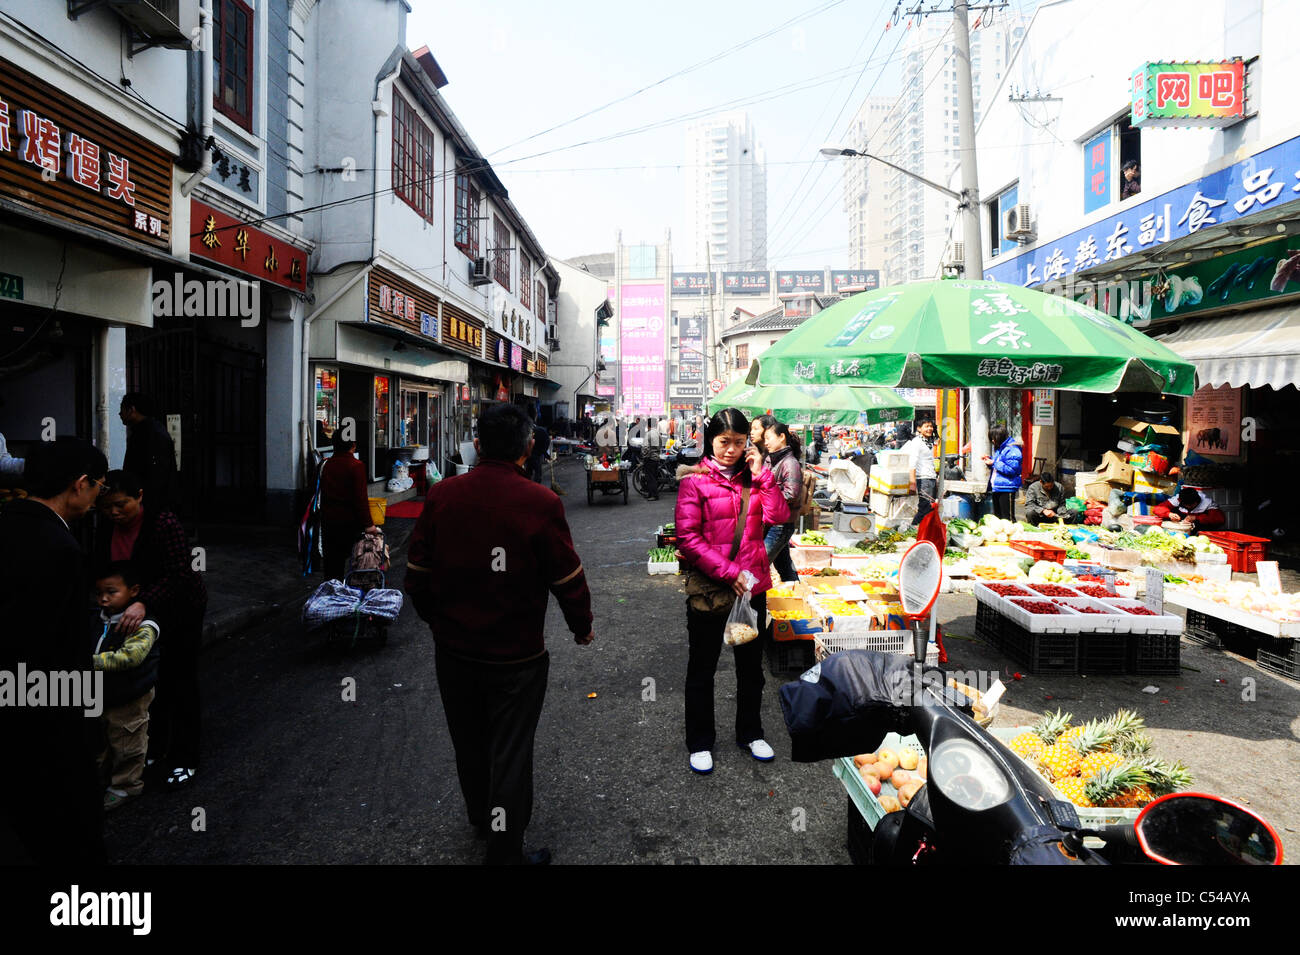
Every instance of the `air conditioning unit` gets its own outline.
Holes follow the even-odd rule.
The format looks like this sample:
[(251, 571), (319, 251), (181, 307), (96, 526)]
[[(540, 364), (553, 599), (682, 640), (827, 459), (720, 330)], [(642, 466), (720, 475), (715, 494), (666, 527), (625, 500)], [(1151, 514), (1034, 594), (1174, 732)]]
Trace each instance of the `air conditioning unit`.
[(944, 269), (960, 271), (964, 269), (965, 263), (965, 256), (964, 241), (958, 240), (954, 240), (951, 245), (950, 252), (944, 264)]
[(490, 272), (489, 262), (487, 257), (478, 257), (473, 260), (473, 265), (471, 273), (470, 282), (471, 286), (478, 286), (489, 284), (492, 280)]
[[(191, 49), (199, 22), (199, 0), (108, 0), (106, 5), (131, 26), (136, 35), (131, 44), (132, 55), (154, 46), (161, 46), (174, 49)], [(82, 0), (69, 0), (69, 14), (73, 19), (99, 4)]]
[(1034, 236), (1034, 231), (1032, 227), (1031, 211), (1029, 203), (1020, 203), (1004, 212), (1003, 223), (1003, 237), (1008, 240), (1012, 240), (1023, 243), (1031, 240)]

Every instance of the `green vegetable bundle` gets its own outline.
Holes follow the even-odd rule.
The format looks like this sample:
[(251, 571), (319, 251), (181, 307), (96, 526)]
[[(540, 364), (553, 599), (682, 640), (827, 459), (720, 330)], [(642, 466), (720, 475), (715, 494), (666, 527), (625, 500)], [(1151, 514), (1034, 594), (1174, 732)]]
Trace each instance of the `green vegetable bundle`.
[(675, 549), (670, 547), (663, 548), (653, 548), (649, 550), (649, 561), (655, 563), (667, 563), (676, 562), (677, 558)]

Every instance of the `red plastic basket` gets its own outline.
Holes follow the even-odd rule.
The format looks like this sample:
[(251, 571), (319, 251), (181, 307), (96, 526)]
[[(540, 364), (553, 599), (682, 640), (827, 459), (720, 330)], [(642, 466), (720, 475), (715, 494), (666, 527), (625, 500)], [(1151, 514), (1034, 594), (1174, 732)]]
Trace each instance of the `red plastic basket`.
[(1202, 531), (1199, 535), (1214, 542), (1223, 548), (1233, 571), (1244, 573), (1255, 573), (1257, 561), (1268, 559), (1268, 551), (1269, 539), (1256, 537), (1228, 531)]
[(1047, 561), (1059, 563), (1064, 563), (1067, 551), (1063, 548), (1037, 542), (1013, 540), (1009, 545), (1014, 549), (1030, 556), (1036, 561)]

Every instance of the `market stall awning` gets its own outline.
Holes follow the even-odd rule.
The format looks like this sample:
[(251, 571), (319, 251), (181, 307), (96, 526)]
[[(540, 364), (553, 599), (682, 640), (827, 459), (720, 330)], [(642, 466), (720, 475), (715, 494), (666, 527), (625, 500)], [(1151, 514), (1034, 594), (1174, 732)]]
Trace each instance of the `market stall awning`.
[(1157, 340), (1196, 365), (1199, 385), (1218, 386), (1222, 385), (1282, 388), (1289, 384), (1300, 387), (1300, 307), (1292, 305), (1260, 310), (1255, 312), (1187, 322), (1178, 330)]

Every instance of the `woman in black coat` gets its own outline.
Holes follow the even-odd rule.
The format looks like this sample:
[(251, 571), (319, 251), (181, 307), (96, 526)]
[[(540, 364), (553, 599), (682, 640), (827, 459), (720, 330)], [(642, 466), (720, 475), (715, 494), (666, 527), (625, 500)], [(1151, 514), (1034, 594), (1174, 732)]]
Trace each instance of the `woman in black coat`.
[(200, 710), (197, 666), (207, 595), (201, 576), (191, 569), (191, 551), (180, 521), (168, 510), (150, 508), (138, 478), (126, 471), (110, 471), (98, 507), (109, 522), (102, 522), (95, 543), (95, 566), (114, 560), (131, 560), (143, 582), (139, 596), (124, 612), (120, 626), (130, 629), (147, 615), (160, 623), (160, 656), (156, 695), (151, 708), (150, 765), (157, 763), (166, 774), (164, 780), (170, 787), (188, 782), (195, 775), (199, 762)]

